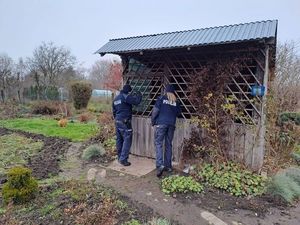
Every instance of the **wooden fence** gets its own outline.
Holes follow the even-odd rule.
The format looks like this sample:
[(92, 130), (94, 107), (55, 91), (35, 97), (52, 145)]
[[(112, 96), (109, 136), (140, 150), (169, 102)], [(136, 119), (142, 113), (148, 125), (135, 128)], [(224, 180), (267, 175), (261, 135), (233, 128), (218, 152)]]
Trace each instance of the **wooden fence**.
[[(229, 145), (228, 150), (228, 154), (231, 158), (235, 160), (246, 164), (249, 168), (253, 168), (258, 156), (257, 154), (255, 143), (256, 145), (257, 132), (256, 127), (252, 126), (246, 126), (242, 124), (230, 124), (228, 128), (227, 136)], [(133, 141), (131, 149), (131, 153), (137, 155), (151, 158), (155, 158), (154, 135), (154, 129), (151, 125), (151, 118), (147, 117), (143, 117), (135, 116), (132, 121), (133, 133)], [(186, 119), (178, 119), (177, 121), (176, 128), (173, 141), (173, 161), (179, 162), (182, 151), (182, 145), (185, 138), (189, 138), (194, 125), (190, 123), (190, 120)]]

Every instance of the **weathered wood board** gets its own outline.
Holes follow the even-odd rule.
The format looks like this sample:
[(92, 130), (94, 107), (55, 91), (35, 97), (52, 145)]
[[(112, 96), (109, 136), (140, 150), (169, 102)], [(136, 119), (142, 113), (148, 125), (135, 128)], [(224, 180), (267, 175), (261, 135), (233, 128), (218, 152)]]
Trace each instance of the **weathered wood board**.
[[(229, 150), (228, 155), (234, 160), (244, 163), (251, 168), (253, 166), (256, 152), (252, 149), (255, 149), (255, 134), (256, 132), (254, 128), (246, 126), (239, 124), (231, 124), (228, 128), (228, 140), (229, 144), (228, 149)], [(133, 133), (133, 141), (131, 149), (131, 153), (137, 155), (151, 158), (155, 158), (154, 135), (154, 129), (151, 125), (151, 119), (148, 117), (144, 117), (134, 116), (132, 121)], [(182, 150), (182, 145), (185, 138), (189, 138), (191, 132), (194, 125), (190, 123), (190, 121), (186, 119), (178, 119), (177, 121), (176, 128), (173, 141), (173, 159), (175, 162), (179, 162)]]

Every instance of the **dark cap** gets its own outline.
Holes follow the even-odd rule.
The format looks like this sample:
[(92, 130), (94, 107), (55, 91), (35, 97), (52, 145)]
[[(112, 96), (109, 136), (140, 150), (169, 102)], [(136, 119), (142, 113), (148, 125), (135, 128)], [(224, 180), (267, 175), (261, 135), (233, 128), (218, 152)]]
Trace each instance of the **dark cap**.
[(132, 89), (130, 85), (128, 84), (124, 85), (124, 86), (122, 90), (125, 94), (130, 93), (128, 92), (132, 91)]
[(175, 89), (174, 86), (169, 84), (169, 85), (166, 86), (166, 92), (168, 92), (175, 93)]

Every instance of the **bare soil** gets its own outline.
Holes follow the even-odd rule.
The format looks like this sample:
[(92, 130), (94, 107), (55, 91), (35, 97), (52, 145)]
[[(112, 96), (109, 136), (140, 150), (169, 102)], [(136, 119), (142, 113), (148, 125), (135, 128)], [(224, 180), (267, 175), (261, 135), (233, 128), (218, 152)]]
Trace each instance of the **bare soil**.
[(66, 150), (69, 148), (70, 144), (69, 140), (60, 138), (51, 137), (47, 137), (43, 135), (38, 134), (34, 134), (22, 131), (18, 131), (4, 128), (0, 128), (0, 136), (13, 133), (16, 133), (35, 140), (43, 141), (44, 145), (41, 151), (36, 155), (28, 160), (28, 167), (32, 169), (33, 174), (36, 178), (41, 179), (56, 175), (60, 172), (60, 168), (59, 164)]
[(191, 203), (208, 210), (214, 209), (215, 210), (220, 210), (232, 212), (236, 212), (238, 210), (243, 210), (252, 211), (257, 217), (264, 218), (268, 213), (270, 209), (275, 207), (282, 210), (289, 208), (289, 205), (282, 200), (268, 195), (264, 195), (257, 197), (249, 197), (251, 198), (243, 197), (239, 197), (233, 196), (227, 193), (217, 189), (208, 187), (205, 187), (205, 192), (198, 194), (188, 193), (190, 194), (176, 194), (172, 196), (182, 203), (187, 204), (191, 204)]

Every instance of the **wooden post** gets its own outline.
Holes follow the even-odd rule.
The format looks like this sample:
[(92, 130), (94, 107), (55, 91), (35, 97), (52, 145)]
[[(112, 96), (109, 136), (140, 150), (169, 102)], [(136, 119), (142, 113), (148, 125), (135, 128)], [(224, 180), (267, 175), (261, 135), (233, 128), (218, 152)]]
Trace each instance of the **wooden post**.
[(265, 87), (265, 93), (263, 97), (262, 98), (261, 115), (261, 119), (259, 124), (258, 125), (258, 129), (256, 142), (253, 150), (252, 163), (252, 167), (255, 171), (259, 171), (262, 167), (264, 158), (265, 150), (265, 144), (266, 122), (266, 113), (265, 111), (267, 99), (266, 95), (267, 95), (268, 86), (269, 64), (269, 47), (267, 44), (265, 51), (265, 66), (264, 71), (263, 84)]

